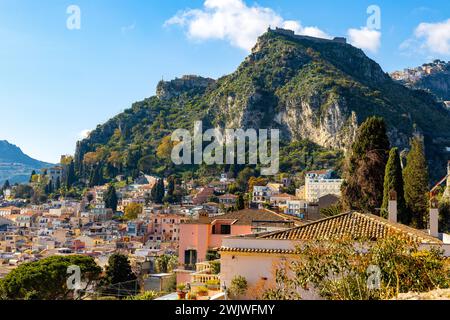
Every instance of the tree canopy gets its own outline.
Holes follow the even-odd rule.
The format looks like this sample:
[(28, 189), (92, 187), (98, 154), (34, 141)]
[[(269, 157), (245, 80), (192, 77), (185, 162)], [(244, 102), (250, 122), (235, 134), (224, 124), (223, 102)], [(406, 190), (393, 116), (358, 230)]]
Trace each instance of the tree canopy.
[(344, 174), (345, 181), (342, 188), (342, 200), (345, 208), (348, 209), (360, 210), (366, 212), (373, 212), (382, 206), (385, 169), (388, 158), (388, 153), (390, 149), (390, 144), (387, 136), (385, 123), (383, 119), (378, 117), (370, 117), (360, 126), (348, 157)]
[(99, 279), (101, 273), (101, 269), (95, 262), (93, 258), (84, 256), (74, 255), (70, 256), (53, 256), (38, 261), (23, 264), (13, 270), (0, 280), (0, 299), (17, 300), (56, 300), (67, 299), (71, 297), (73, 291), (67, 288), (67, 283), (68, 275), (67, 271), (69, 266), (75, 265), (80, 267), (82, 281), (88, 283), (92, 283)]
[(398, 148), (392, 148), (389, 154), (389, 158), (386, 167), (384, 181), (384, 186), (383, 203), (382, 208), (384, 217), (387, 218), (387, 212), (389, 200), (389, 196), (391, 191), (395, 191), (397, 195), (398, 222), (408, 223), (407, 218), (406, 206), (404, 196), (404, 186), (402, 170), (401, 162), (398, 150)]
[(428, 202), (429, 198), (429, 180), (427, 163), (425, 157), (425, 152), (422, 138), (416, 137), (411, 140), (411, 149), (407, 157), (407, 163), (404, 172), (404, 186), (406, 206), (409, 212), (408, 221), (412, 223), (413, 226), (419, 229), (425, 229), (427, 219), (426, 219), (429, 206)]

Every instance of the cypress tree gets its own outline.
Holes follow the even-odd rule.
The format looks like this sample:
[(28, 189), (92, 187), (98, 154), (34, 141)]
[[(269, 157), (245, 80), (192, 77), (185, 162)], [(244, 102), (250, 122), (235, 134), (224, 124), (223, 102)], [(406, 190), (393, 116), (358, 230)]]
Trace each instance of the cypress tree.
[(407, 222), (419, 229), (424, 229), (426, 225), (426, 220), (428, 209), (429, 193), (429, 180), (427, 164), (425, 156), (423, 140), (420, 138), (416, 137), (411, 140), (411, 149), (407, 157), (407, 163), (403, 173), (405, 197), (406, 204), (408, 211)]
[(165, 195), (164, 183), (163, 179), (159, 179), (158, 181), (157, 196), (157, 203), (162, 203)]
[(4, 184), (2, 189), (5, 190), (9, 189), (10, 188), (10, 184), (9, 180), (6, 180)]
[(389, 194), (392, 190), (396, 191), (397, 195), (397, 200), (398, 218), (399, 222), (405, 223), (409, 222), (406, 219), (406, 206), (404, 196), (404, 184), (403, 180), (401, 162), (398, 150), (398, 148), (392, 148), (389, 154), (389, 158), (386, 167), (384, 181), (384, 192), (382, 209), (382, 213), (385, 218), (387, 217), (387, 212), (389, 200)]
[(163, 179), (158, 179), (153, 187), (151, 191), (151, 197), (154, 203), (160, 204), (163, 203), (163, 199), (165, 195), (164, 184)]
[(90, 187), (98, 186), (103, 184), (104, 181), (103, 176), (102, 169), (101, 165), (97, 165), (92, 169), (90, 178), (89, 183)]
[(361, 210), (367, 212), (372, 212), (381, 207), (383, 199), (383, 189), (385, 169), (388, 158), (388, 153), (390, 149), (390, 144), (386, 132), (386, 128), (384, 120), (378, 117), (370, 117), (360, 126), (354, 143), (348, 157), (344, 174), (345, 181), (342, 187), (342, 200), (345, 209), (354, 210)]
[(239, 194), (239, 195), (236, 202), (235, 207), (235, 208), (237, 211), (245, 209), (245, 204), (244, 199), (242, 195), (243, 194)]
[(57, 177), (55, 185), (55, 190), (59, 190), (61, 188), (61, 184), (60, 177)]
[(116, 190), (114, 186), (113, 185), (109, 185), (106, 193), (104, 197), (105, 205), (105, 207), (113, 210), (114, 212), (117, 211), (117, 207), (118, 201)]
[(53, 191), (53, 182), (54, 181), (50, 180), (47, 185), (46, 187), (46, 191), (45, 189), (47, 195), (52, 193)]
[(175, 189), (175, 178), (171, 176), (170, 178), (169, 176), (168, 183), (168, 194), (169, 196), (173, 196)]
[(36, 171), (34, 170), (32, 170), (32, 173), (31, 173), (29, 182), (32, 183), (33, 181), (33, 176), (36, 175)]
[(71, 161), (69, 165), (68, 164), (67, 172), (66, 185), (67, 189), (71, 189), (70, 188), (75, 182), (76, 178), (74, 161)]

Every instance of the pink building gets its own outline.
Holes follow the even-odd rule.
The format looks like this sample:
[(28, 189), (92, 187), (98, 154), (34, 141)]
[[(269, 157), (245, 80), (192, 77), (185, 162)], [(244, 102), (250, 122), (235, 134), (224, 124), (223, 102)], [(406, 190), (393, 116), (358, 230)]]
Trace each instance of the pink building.
[(241, 235), (247, 235), (267, 231), (282, 230), (293, 226), (293, 222), (274, 212), (267, 210), (246, 209), (211, 218), (206, 215), (202, 215), (198, 220), (193, 220), (180, 224), (179, 259), (180, 268), (177, 272), (177, 282), (189, 282), (190, 275), (195, 268), (195, 264), (206, 261), (208, 251), (214, 251), (222, 246), (222, 240), (227, 237)]
[(152, 214), (150, 217), (148, 227), (148, 240), (155, 241), (170, 242), (174, 242), (179, 241), (180, 237), (180, 224), (188, 219), (184, 215), (170, 214), (157, 214)]

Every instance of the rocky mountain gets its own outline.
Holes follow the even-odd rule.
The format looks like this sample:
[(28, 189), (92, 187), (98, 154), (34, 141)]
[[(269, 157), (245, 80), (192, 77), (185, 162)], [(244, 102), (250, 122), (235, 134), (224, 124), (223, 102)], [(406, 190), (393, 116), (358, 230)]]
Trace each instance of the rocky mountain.
[(23, 153), (21, 149), (15, 145), (11, 144), (7, 141), (0, 141), (0, 184), (3, 184), (7, 179), (12, 183), (19, 183), (26, 182), (29, 180), (31, 172), (34, 170), (38, 171), (42, 168), (51, 166), (51, 164), (39, 161), (34, 159)]
[[(283, 147), (293, 151), (292, 143), (310, 141), (313, 146), (306, 152), (315, 152), (325, 159), (333, 152), (347, 149), (353, 141), (357, 127), (369, 116), (378, 115), (386, 120), (392, 144), (403, 149), (408, 147), (409, 139), (416, 134), (424, 135), (432, 178), (436, 179), (444, 174), (448, 156), (445, 148), (450, 145), (450, 112), (430, 94), (422, 90), (411, 89), (392, 79), (377, 63), (366, 56), (363, 51), (345, 43), (344, 39), (327, 40), (295, 35), (291, 31), (277, 29), (269, 31), (260, 37), (251, 53), (236, 71), (215, 81), (199, 77), (190, 76), (159, 84), (156, 96), (137, 103), (92, 132), (89, 138), (78, 143), (76, 157), (78, 171), (83, 171), (83, 159), (87, 153), (105, 168), (104, 175), (128, 172), (133, 169), (154, 168), (162, 165), (155, 154), (162, 138), (169, 135), (176, 128), (192, 129), (194, 120), (203, 120), (205, 126), (217, 126), (229, 128), (278, 128), (282, 130)], [(289, 154), (285, 154), (286, 158), (294, 158)]]
[(439, 100), (450, 101), (450, 62), (446, 62), (440, 60), (436, 60), (431, 63), (427, 63), (416, 68), (406, 69), (402, 71), (396, 71), (391, 74), (392, 78), (402, 83), (411, 88), (427, 90), (435, 95)]

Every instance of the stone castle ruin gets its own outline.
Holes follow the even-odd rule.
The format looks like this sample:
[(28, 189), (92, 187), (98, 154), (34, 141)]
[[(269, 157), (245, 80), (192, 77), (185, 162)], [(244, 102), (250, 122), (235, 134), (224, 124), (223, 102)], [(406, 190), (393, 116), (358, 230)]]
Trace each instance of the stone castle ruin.
[(347, 39), (344, 37), (336, 37), (331, 40), (327, 39), (313, 37), (309, 36), (301, 35), (296, 35), (294, 31), (276, 27), (275, 29), (271, 29), (269, 26), (268, 32), (271, 32), (291, 37), (295, 39), (302, 40), (306, 40), (323, 43), (327, 43), (331, 42), (336, 43), (347, 44)]

